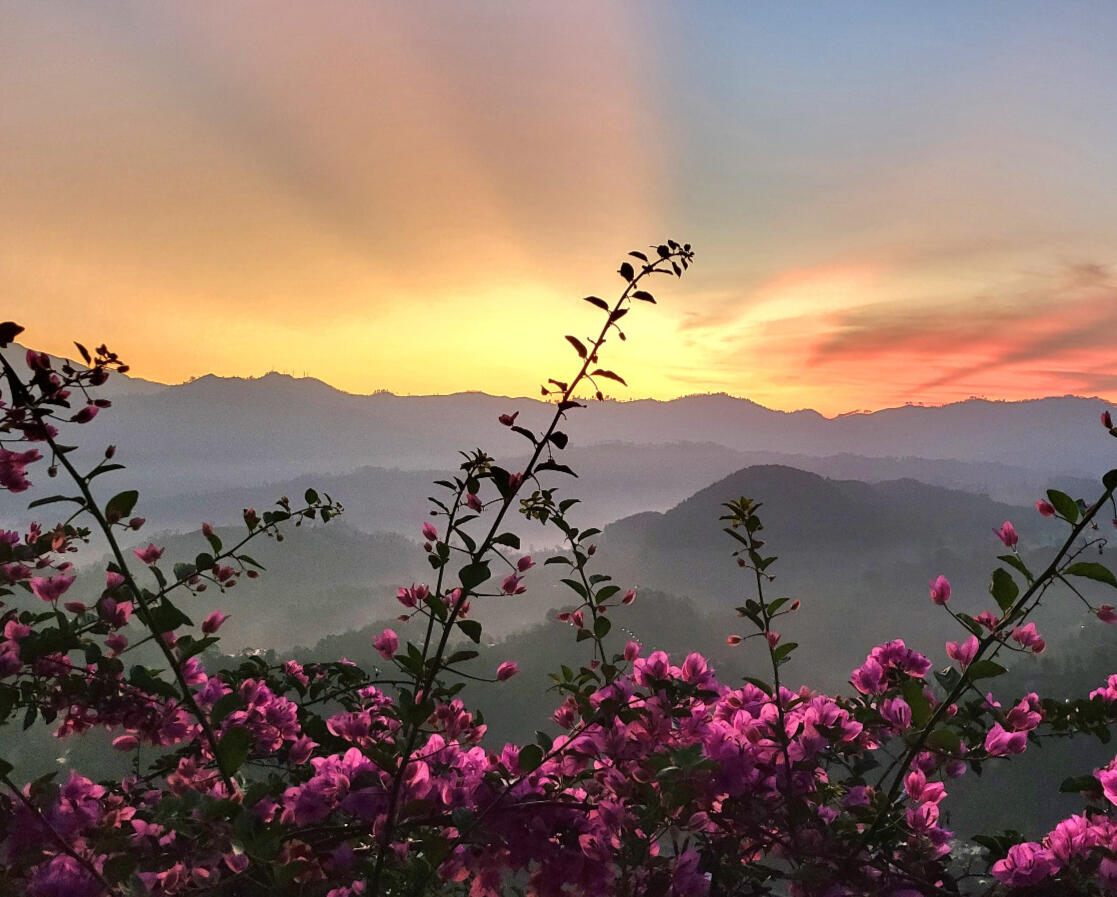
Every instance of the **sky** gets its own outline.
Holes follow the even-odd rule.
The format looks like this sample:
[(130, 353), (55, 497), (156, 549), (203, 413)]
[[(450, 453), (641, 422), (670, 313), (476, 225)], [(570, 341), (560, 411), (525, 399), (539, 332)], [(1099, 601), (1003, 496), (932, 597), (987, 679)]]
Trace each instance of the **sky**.
[(314, 376), (350, 392), (535, 394), (546, 377), (569, 378), (577, 361), (562, 335), (588, 336), (599, 324), (584, 295), (611, 297), (624, 285), (615, 272), (625, 253), (672, 238), (694, 244), (696, 264), (683, 280), (656, 283), (657, 305), (638, 307), (626, 320), (627, 342), (606, 345), (601, 361), (628, 380), (618, 399), (725, 391), (785, 411), (809, 406), (830, 415), (902, 404), (1071, 394), (1117, 396), (1117, 5), (1107, 2), (579, 2), (140, 2), (0, 0), (0, 316), (23, 323), (30, 346), (72, 356), (72, 340), (110, 344), (141, 377), (170, 383), (205, 374), (256, 376), (271, 370)]

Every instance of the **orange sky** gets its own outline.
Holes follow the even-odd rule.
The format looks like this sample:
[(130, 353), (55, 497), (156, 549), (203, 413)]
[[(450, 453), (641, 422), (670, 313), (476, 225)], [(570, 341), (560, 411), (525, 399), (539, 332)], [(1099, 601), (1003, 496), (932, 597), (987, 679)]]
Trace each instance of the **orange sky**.
[(1117, 396), (1117, 189), (1117, 116), (1104, 114), (1117, 73), (1110, 48), (1117, 26), (1113, 10), (1038, 4), (943, 5), (930, 17), (924, 4), (819, 6), (811, 17), (789, 9), (710, 5), (690, 14), (675, 5), (642, 3), (402, 4), (341, 0), (327, 4), (37, 2), (6, 4), (0, 39), (0, 286), (4, 314), (27, 326), (27, 342), (63, 354), (73, 339), (111, 344), (141, 376), (173, 383), (200, 374), (256, 375), (272, 369), (311, 374), (349, 391), (535, 393), (543, 378), (566, 375), (574, 360), (561, 334), (587, 334), (597, 319), (581, 295), (612, 295), (621, 283), (613, 272), (623, 252), (671, 237), (693, 242), (699, 257), (692, 276), (657, 286), (660, 304), (629, 316), (628, 342), (606, 350), (635, 397), (724, 390), (778, 408), (814, 407), (828, 414), (916, 401), (939, 403), (976, 395), (1011, 398), (1070, 393)]

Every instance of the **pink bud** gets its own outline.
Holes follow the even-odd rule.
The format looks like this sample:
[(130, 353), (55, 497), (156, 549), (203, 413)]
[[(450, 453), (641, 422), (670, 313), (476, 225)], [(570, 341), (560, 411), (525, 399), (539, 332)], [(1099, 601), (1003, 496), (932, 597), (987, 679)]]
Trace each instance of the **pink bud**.
[(520, 473), (514, 473), (509, 475), (509, 489), (513, 492), (517, 491), (521, 486), (523, 482), (523, 475)]
[(770, 649), (774, 649), (780, 641), (780, 634), (776, 632), (773, 631), (766, 633), (765, 638)]
[(932, 602), (938, 605), (945, 605), (951, 596), (951, 586), (948, 580), (945, 576), (940, 575), (934, 580), (930, 582), (930, 595)]
[(630, 605), (636, 600), (636, 590), (631, 589), (626, 591), (622, 597), (621, 602), (624, 605)]
[(202, 631), (206, 634), (215, 634), (229, 616), (218, 611), (214, 611), (206, 617), (202, 624)]
[(438, 533), (435, 527), (428, 522), (424, 522), (421, 528), (422, 534), (425, 539), (430, 542), (434, 542), (438, 540)]
[(480, 499), (478, 495), (472, 493), (466, 494), (466, 505), (472, 510), (476, 512), (481, 512), (483, 507)]
[(77, 601), (71, 601), (64, 604), (65, 609), (69, 612), (79, 614), (84, 612), (87, 610), (87, 606), (83, 602)]
[(84, 407), (69, 419), (73, 422), (81, 424), (90, 422), (97, 414), (99, 410), (97, 406), (90, 404)]
[(1102, 605), (1096, 610), (1096, 614), (1099, 620), (1108, 624), (1117, 624), (1117, 613), (1112, 605)]
[(499, 423), (505, 426), (513, 426), (519, 413), (518, 411), (510, 415), (506, 413), (499, 416), (498, 419)]
[(1101, 413), (1101, 422), (1103, 426), (1107, 429), (1113, 429), (1113, 424), (1111, 416), (1110, 411), (1107, 410)]
[(999, 529), (994, 529), (993, 531), (1006, 547), (1014, 547), (1018, 541), (1018, 535), (1012, 523), (1006, 520)]
[(1056, 511), (1055, 507), (1048, 501), (1043, 500), (1037, 500), (1035, 503), (1035, 507), (1040, 514), (1045, 517), (1050, 517), (1055, 515)]
[(630, 662), (635, 660), (640, 654), (641, 646), (637, 642), (629, 640), (626, 644), (623, 654), (625, 660)]
[(516, 565), (518, 572), (523, 573), (530, 569), (535, 565), (530, 556), (524, 556), (519, 559)]
[(726, 640), (726, 644), (732, 646), (739, 645), (742, 641), (742, 636), (734, 634), (728, 636)]
[(518, 673), (518, 665), (512, 661), (505, 661), (499, 665), (496, 674), (497, 680), (502, 682), (507, 680)]

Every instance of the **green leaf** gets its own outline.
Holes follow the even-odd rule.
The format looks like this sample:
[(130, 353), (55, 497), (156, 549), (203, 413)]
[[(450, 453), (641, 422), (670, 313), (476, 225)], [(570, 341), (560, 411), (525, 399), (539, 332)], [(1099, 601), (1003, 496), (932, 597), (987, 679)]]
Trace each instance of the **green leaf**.
[(605, 301), (598, 297), (594, 296), (586, 296), (583, 300), (603, 310), (609, 311), (609, 305)]
[(475, 620), (461, 620), (456, 623), (463, 633), (464, 633), (475, 643), (479, 643), (482, 632), (482, 624)]
[(150, 624), (154, 630), (160, 633), (171, 632), (181, 626), (188, 626), (193, 625), (191, 620), (168, 600), (164, 598), (162, 602), (150, 611)]
[(772, 656), (774, 661), (777, 665), (782, 664), (787, 660), (792, 652), (798, 647), (798, 643), (792, 642), (788, 642), (777, 646), (772, 652)]
[(1052, 489), (1048, 489), (1047, 495), (1050, 502), (1055, 508), (1058, 513), (1065, 518), (1072, 524), (1077, 521), (1079, 514), (1079, 509), (1077, 503), (1066, 494), (1058, 490)]
[(319, 496), (316, 490), (312, 488), (308, 488), (304, 494), (305, 503), (308, 505), (316, 505), (319, 501)]
[(909, 678), (902, 683), (901, 690), (904, 698), (912, 710), (912, 720), (915, 727), (920, 728), (927, 722), (931, 713), (930, 703), (923, 691), (924, 682), (916, 678)]
[(746, 676), (742, 679), (748, 683), (753, 685), (758, 688), (770, 697), (774, 691), (771, 685), (765, 681), (754, 677)]
[(536, 769), (541, 765), (544, 755), (543, 749), (537, 744), (528, 744), (521, 747), (518, 757), (518, 763), (520, 770), (524, 773), (529, 773)]
[(1002, 568), (998, 568), (992, 575), (989, 591), (1002, 611), (1006, 611), (1011, 608), (1019, 594), (1019, 589), (1009, 572)]
[(14, 765), (0, 757), (0, 778), (9, 776), (8, 775), (14, 770)]
[(511, 532), (507, 532), (498, 535), (493, 538), (493, 543), (503, 545), (518, 550), (521, 544), (518, 536)]
[(1076, 562), (1065, 570), (1065, 574), (1091, 579), (1117, 588), (1117, 578), (1111, 570), (1102, 564), (1094, 562)]
[(1006, 673), (1007, 669), (994, 661), (987, 659), (981, 659), (974, 662), (967, 668), (966, 673), (971, 681), (976, 681), (980, 679), (997, 677)]
[(594, 634), (598, 639), (602, 639), (607, 635), (611, 628), (611, 622), (606, 616), (599, 616), (596, 620), (594, 626)]
[(137, 490), (127, 490), (116, 495), (108, 501), (105, 507), (105, 516), (111, 519), (115, 517), (118, 520), (128, 516), (131, 514), (138, 500), (139, 494)]
[(220, 739), (217, 746), (217, 759), (222, 772), (227, 776), (232, 776), (244, 763), (248, 758), (252, 745), (252, 736), (248, 729), (241, 727), (236, 727), (227, 731)]
[(633, 266), (627, 262), (623, 262), (620, 267), (618, 273), (627, 281), (631, 282), (635, 277)]
[(655, 304), (656, 302), (652, 294), (646, 291), (636, 291), (632, 294), (633, 298)]
[(210, 719), (211, 725), (216, 726), (220, 724), (230, 713), (239, 708), (241, 701), (239, 694), (235, 691), (223, 696), (216, 701), (211, 711)]
[(486, 562), (477, 562), (465, 566), (459, 572), (459, 579), (463, 588), (467, 591), (471, 591), (486, 581), (491, 577), (491, 572)]
[(1030, 582), (1034, 581), (1034, 577), (1029, 569), (1017, 555), (1011, 554), (998, 556), (998, 560), (1002, 561), (1015, 569), (1024, 575), (1026, 579)]
[(1090, 775), (1070, 777), (1063, 780), (1058, 790), (1063, 793), (1072, 793), (1095, 792), (1100, 790), (1100, 783), (1094, 776)]

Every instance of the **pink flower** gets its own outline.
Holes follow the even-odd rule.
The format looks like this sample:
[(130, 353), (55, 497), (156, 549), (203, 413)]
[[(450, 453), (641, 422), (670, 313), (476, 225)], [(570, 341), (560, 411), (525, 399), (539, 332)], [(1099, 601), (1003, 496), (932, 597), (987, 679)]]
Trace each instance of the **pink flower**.
[(527, 588), (521, 584), (520, 577), (516, 574), (511, 574), (502, 581), (501, 588), (502, 593), (510, 596), (525, 593)]
[(106, 588), (111, 591), (124, 584), (126, 578), (121, 574), (114, 571), (106, 571)]
[(473, 493), (468, 493), (465, 500), (468, 507), (475, 512), (482, 512), (483, 506), (479, 496)]
[(505, 661), (499, 665), (496, 674), (497, 680), (502, 682), (507, 680), (518, 673), (518, 665), (513, 661)]
[(1050, 502), (1046, 500), (1037, 500), (1035, 503), (1036, 510), (1043, 516), (1048, 517), (1055, 516), (1056, 510)]
[(945, 576), (941, 575), (929, 583), (931, 600), (938, 605), (945, 605), (951, 596), (951, 584)]
[(1101, 605), (1095, 612), (1098, 619), (1108, 624), (1117, 624), (1117, 613), (1112, 605)]
[(397, 635), (392, 629), (385, 629), (373, 642), (373, 646), (385, 659), (389, 660), (393, 658), (397, 651), (399, 646), (399, 640)]
[(635, 660), (640, 654), (641, 647), (639, 643), (630, 640), (626, 644), (623, 654), (625, 660), (631, 662)]
[(432, 542), (438, 541), (438, 533), (435, 527), (428, 522), (424, 522), (421, 528), (422, 534), (425, 540)]
[(1018, 535), (1012, 523), (1006, 520), (999, 529), (994, 529), (994, 532), (1006, 547), (1014, 547), (1018, 541)]
[(429, 595), (429, 590), (427, 586), (423, 585), (413, 585), (409, 587), (401, 587), (397, 593), (397, 600), (406, 607), (412, 608), (417, 607), (420, 602), (425, 600)]
[(622, 605), (631, 605), (636, 599), (636, 589), (629, 589), (623, 594), (621, 601)]
[(875, 694), (883, 692), (885, 687), (883, 666), (871, 656), (866, 659), (865, 663), (851, 674), (850, 681), (857, 690), (863, 694)]
[(506, 413), (499, 416), (498, 419), (499, 423), (505, 426), (512, 426), (515, 422), (519, 412), (518, 411), (510, 415)]
[(1117, 804), (1117, 770), (1111, 769), (1100, 769), (1095, 772), (1095, 776), (1101, 785), (1105, 797), (1110, 803)]
[(202, 624), (202, 631), (206, 634), (215, 634), (228, 617), (228, 615), (216, 610), (205, 618)]
[(530, 569), (535, 565), (530, 556), (524, 556), (517, 561), (516, 568), (519, 573), (523, 573)]
[(1027, 732), (1007, 732), (1000, 723), (995, 723), (987, 735), (984, 744), (985, 749), (989, 756), (1000, 757), (1023, 753), (1026, 747), (1027, 739)]
[(26, 476), (25, 469), (26, 465), (42, 459), (40, 454), (36, 449), (21, 453), (12, 452), (0, 447), (0, 486), (16, 493), (25, 491), (32, 485)]
[(110, 649), (113, 655), (116, 656), (123, 653), (128, 643), (127, 637), (117, 631), (106, 638), (106, 644)]
[(523, 473), (514, 473), (509, 475), (509, 488), (511, 492), (516, 492), (521, 486), (523, 482)]
[(141, 549), (132, 549), (135, 556), (143, 563), (149, 565), (153, 565), (159, 560), (163, 553), (164, 549), (155, 546), (149, 543), (148, 547)]
[(133, 607), (132, 602), (118, 602), (111, 598), (104, 598), (100, 603), (99, 609), (100, 617), (114, 629), (119, 629), (126, 625), (132, 613)]
[(987, 629), (991, 631), (997, 626), (999, 619), (989, 611), (984, 611), (974, 617), (975, 621)]
[(780, 641), (780, 633), (772, 631), (765, 634), (765, 638), (770, 649), (774, 649)]
[(1006, 714), (1006, 721), (1014, 731), (1031, 731), (1043, 720), (1044, 716), (1040, 702), (1037, 694), (1033, 692), (1027, 695)]
[(1011, 637), (1021, 645), (1021, 647), (1028, 648), (1036, 654), (1042, 653), (1045, 648), (1045, 642), (1040, 636), (1037, 630), (1034, 622), (1030, 622), (1025, 625), (1016, 627), (1012, 630)]
[(1019, 887), (1037, 884), (1057, 872), (1059, 865), (1053, 853), (1048, 849), (1043, 848), (1038, 843), (1030, 842), (1014, 845), (1008, 849), (1007, 856), (993, 865), (992, 874), (999, 881), (1011, 887)]
[(29, 580), (29, 584), (33, 593), (42, 600), (48, 602), (55, 602), (75, 581), (75, 576), (55, 575), (47, 577), (35, 577)]
[(949, 657), (954, 660), (960, 665), (962, 669), (966, 669), (974, 658), (979, 648), (979, 643), (977, 637), (972, 635), (964, 643), (950, 642), (946, 642), (946, 652)]

